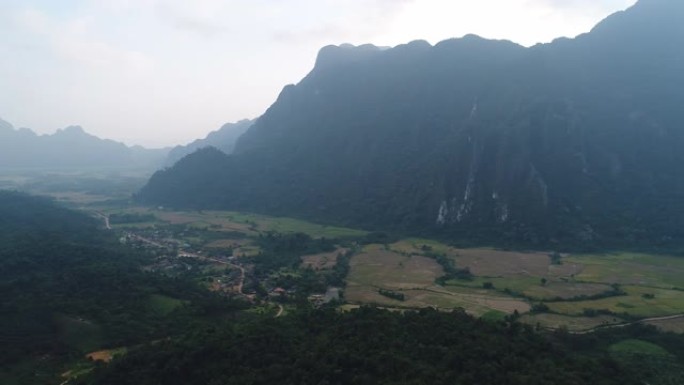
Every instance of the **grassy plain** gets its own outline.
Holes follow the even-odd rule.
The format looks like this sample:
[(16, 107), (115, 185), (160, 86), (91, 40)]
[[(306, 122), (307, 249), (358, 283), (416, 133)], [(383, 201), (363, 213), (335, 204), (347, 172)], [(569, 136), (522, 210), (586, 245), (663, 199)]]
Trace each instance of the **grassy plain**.
[(93, 361), (101, 361), (107, 363), (111, 361), (115, 357), (123, 355), (127, 353), (127, 348), (119, 348), (115, 349), (111, 349), (101, 350), (93, 352), (86, 354), (86, 358)]

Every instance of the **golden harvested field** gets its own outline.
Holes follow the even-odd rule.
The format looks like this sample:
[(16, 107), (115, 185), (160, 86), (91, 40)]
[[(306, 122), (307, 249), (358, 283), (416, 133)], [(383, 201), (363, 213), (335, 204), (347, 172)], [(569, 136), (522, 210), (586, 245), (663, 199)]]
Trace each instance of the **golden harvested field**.
[[(361, 303), (376, 304), (389, 307), (408, 308), (435, 307), (442, 309), (464, 308), (472, 314), (481, 315), (493, 310), (510, 313), (516, 310), (523, 312), (529, 311), (529, 306), (526, 302), (492, 291), (462, 287), (442, 287), (435, 284), (435, 280), (443, 274), (443, 269), (434, 259), (416, 255), (406, 255), (387, 250), (382, 245), (372, 245), (366, 247), (362, 253), (353, 257), (350, 264), (351, 268), (345, 293), (345, 298), (352, 303)], [(406, 296), (404, 301), (389, 298), (379, 293), (380, 288), (397, 292)]]
[[(550, 266), (550, 260), (547, 253), (539, 253), (541, 252), (529, 253), (503, 251), (491, 249), (455, 249), (451, 248), (448, 255), (452, 256), (457, 266), (461, 268), (469, 268), (472, 273), (477, 276), (488, 277), (507, 277), (519, 275), (536, 276), (542, 277), (551, 275)], [(564, 270), (574, 270), (572, 266), (566, 266)], [(556, 274), (563, 272), (554, 272)]]
[(86, 357), (87, 358), (94, 361), (103, 361), (101, 362), (109, 363), (113, 358), (111, 351), (107, 350), (101, 350), (103, 351), (98, 351), (87, 354)]
[(453, 248), (440, 242), (428, 239), (420, 238), (408, 238), (389, 245), (390, 250), (403, 254), (422, 254), (428, 251), (438, 253), (448, 254), (449, 250)]
[(128, 350), (125, 348), (118, 348), (116, 349), (110, 349), (97, 351), (86, 354), (86, 358), (95, 361), (100, 361), (105, 363), (109, 363), (114, 357), (125, 354)]
[[(408, 238), (384, 247), (379, 245), (366, 248), (363, 253), (352, 258), (346, 298), (353, 303), (373, 303), (388, 307), (411, 308), (430, 306), (441, 308), (463, 307), (472, 314), (486, 315), (488, 311), (509, 313), (515, 310), (524, 314), (523, 321), (547, 327), (556, 328), (564, 325), (571, 330), (582, 331), (609, 324), (623, 323), (622, 314), (643, 319), (684, 314), (684, 258), (655, 255), (624, 253), (593, 255), (563, 255), (560, 264), (553, 264), (548, 252), (516, 252), (485, 248), (461, 249), (426, 239)], [(430, 258), (420, 256), (432, 253), (450, 257), (458, 269), (468, 268), (472, 275), (472, 279), (451, 279), (440, 287), (434, 280), (444, 274), (440, 265)], [(684, 331), (684, 320), (660, 320), (658, 326), (669, 330)], [(549, 307), (550, 313), (529, 314), (530, 304), (543, 302)], [(377, 292), (381, 288), (405, 295), (403, 301), (387, 297)], [(616, 288), (627, 293), (618, 296)], [(609, 311), (615, 315), (599, 314), (603, 311)]]
[(364, 248), (363, 252), (353, 257), (350, 263), (351, 270), (347, 281), (352, 284), (365, 285), (390, 289), (405, 289), (424, 288), (434, 285), (434, 280), (443, 274), (442, 267), (432, 259), (421, 256), (405, 256), (386, 250), (380, 245), (371, 245)]

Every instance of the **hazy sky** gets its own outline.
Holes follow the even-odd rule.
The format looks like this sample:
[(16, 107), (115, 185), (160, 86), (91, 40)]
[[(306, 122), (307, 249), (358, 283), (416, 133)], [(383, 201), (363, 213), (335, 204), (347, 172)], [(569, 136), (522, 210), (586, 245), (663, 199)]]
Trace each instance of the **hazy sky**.
[(150, 147), (181, 144), (203, 136), (227, 122), (258, 117), (273, 102), (284, 85), (298, 82), (312, 68), (318, 49), (324, 45), (347, 43), (392, 46), (423, 38), (431, 43), (472, 33), (488, 38), (507, 39), (527, 46), (589, 31), (593, 25), (610, 13), (630, 7), (636, 0), (0, 0), (0, 117), (19, 127), (29, 127), (40, 133), (49, 133), (69, 125), (81, 125), (89, 132), (102, 137)]

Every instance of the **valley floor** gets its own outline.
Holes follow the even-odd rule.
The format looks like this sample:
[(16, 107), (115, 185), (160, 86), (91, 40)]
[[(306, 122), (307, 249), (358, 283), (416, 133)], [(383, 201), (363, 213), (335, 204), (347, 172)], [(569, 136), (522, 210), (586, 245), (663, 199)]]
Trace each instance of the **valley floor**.
[[(388, 308), (409, 309), (432, 307), (447, 310), (461, 307), (472, 315), (500, 319), (508, 315), (519, 316), (521, 321), (543, 328), (566, 328), (571, 331), (582, 332), (611, 325), (623, 325), (634, 322), (650, 323), (664, 330), (684, 331), (684, 258), (622, 252), (602, 254), (560, 254), (549, 251), (524, 252), (499, 250), (490, 248), (460, 249), (429, 239), (408, 238), (387, 244), (367, 244), (359, 246), (350, 259), (343, 299), (350, 305), (372, 304)], [(175, 244), (181, 256), (199, 257), (219, 268), (224, 265), (242, 270), (240, 274), (216, 275), (211, 289), (242, 293), (241, 289), (236, 291), (236, 277), (244, 276), (244, 268), (251, 269), (250, 258), (261, 252), (255, 238), (267, 233), (304, 233), (314, 238), (358, 239), (366, 233), (359, 230), (319, 225), (299, 220), (244, 213), (216, 211), (173, 211), (157, 208), (130, 207), (126, 208), (99, 208), (108, 215), (137, 215), (145, 220), (140, 222), (111, 224), (115, 231), (124, 231), (134, 237), (149, 236), (171, 248)], [(300, 265), (318, 271), (332, 270), (336, 263), (336, 255), (350, 250), (339, 245), (337, 251), (303, 256)], [(186, 230), (175, 238), (161, 230), (166, 225)], [(465, 272), (459, 276), (450, 276), (444, 269)], [(288, 268), (279, 273), (288, 275)]]

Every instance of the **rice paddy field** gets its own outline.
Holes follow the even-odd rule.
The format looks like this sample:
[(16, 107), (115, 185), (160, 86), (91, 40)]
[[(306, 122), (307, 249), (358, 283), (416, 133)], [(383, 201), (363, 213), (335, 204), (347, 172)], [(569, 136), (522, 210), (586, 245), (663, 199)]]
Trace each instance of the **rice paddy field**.
[[(584, 331), (599, 327), (637, 321), (650, 322), (664, 330), (684, 331), (684, 319), (660, 319), (684, 314), (684, 257), (617, 252), (605, 254), (556, 254), (553, 259), (549, 251), (511, 251), (488, 248), (456, 248), (434, 240), (417, 238), (406, 238), (394, 243), (367, 245), (351, 259), (345, 298), (350, 305), (372, 304), (388, 308), (405, 309), (428, 307), (446, 309), (462, 308), (477, 316), (500, 317), (518, 313), (524, 322), (547, 328), (565, 327), (572, 331)], [(141, 227), (181, 224), (191, 228), (226, 234), (225, 238), (207, 240), (193, 239), (191, 243), (210, 249), (234, 249), (234, 255), (251, 255), (259, 252), (252, 241), (259, 233), (273, 232), (288, 233), (303, 232), (315, 238), (351, 238), (364, 236), (366, 231), (318, 224), (296, 219), (225, 211), (178, 211), (133, 207), (132, 208), (103, 210), (108, 214), (121, 213), (151, 214), (156, 220), (129, 225)], [(303, 256), (302, 265), (318, 270), (330, 269), (336, 262), (337, 252)], [(446, 272), (435, 256), (445, 256), (455, 269), (470, 271), (469, 279), (440, 279)]]
[[(571, 331), (581, 332), (596, 328), (635, 322), (649, 323), (668, 331), (684, 331), (684, 312), (684, 258), (672, 256), (626, 253), (562, 255), (552, 259), (549, 252), (520, 252), (484, 248), (474, 249), (459, 249), (431, 240), (410, 238), (388, 245), (370, 245), (352, 259), (345, 298), (352, 304), (371, 303), (388, 307), (409, 308), (430, 306), (445, 309), (461, 307), (475, 315), (519, 313), (522, 321), (545, 328), (566, 328)], [(472, 276), (467, 279), (450, 279), (437, 284), (444, 271), (435, 258), (429, 258), (437, 254), (447, 256), (455, 268), (468, 270)], [(380, 293), (381, 289), (404, 295), (404, 300), (394, 299)]]
[[(436, 284), (435, 280), (443, 274), (443, 268), (434, 259), (419, 255), (408, 255), (397, 252), (382, 245), (369, 245), (364, 248), (362, 252), (353, 257), (351, 261), (345, 297), (352, 304), (372, 304), (396, 308), (411, 308), (434, 307), (446, 310), (458, 308), (463, 308), (475, 315), (483, 315), (491, 311), (495, 311), (504, 313), (525, 312), (530, 308), (527, 303), (516, 298), (477, 288), (452, 286), (445, 287)], [(380, 293), (381, 289), (404, 295), (404, 300), (394, 299)]]

